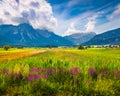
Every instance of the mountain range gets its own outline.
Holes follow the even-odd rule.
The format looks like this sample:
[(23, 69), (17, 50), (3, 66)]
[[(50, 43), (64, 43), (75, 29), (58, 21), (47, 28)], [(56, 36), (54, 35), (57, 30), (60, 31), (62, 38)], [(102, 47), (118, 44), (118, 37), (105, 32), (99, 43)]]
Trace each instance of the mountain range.
[(94, 32), (91, 32), (87, 33), (77, 33), (67, 36), (65, 36), (66, 39), (72, 42), (73, 42), (74, 45), (78, 45), (84, 43), (88, 41), (96, 35), (96, 33)]
[(78, 33), (67, 36), (62, 37), (57, 35), (54, 33), (47, 30), (34, 29), (31, 25), (25, 23), (17, 26), (11, 25), (0, 25), (0, 46), (6, 45), (17, 46), (21, 46), (34, 47), (47, 46), (51, 45), (60, 46), (71, 46), (80, 44), (87, 45), (96, 45), (113, 44), (120, 44), (120, 28), (105, 32), (101, 34), (97, 34), (93, 32), (85, 33)]
[(63, 37), (57, 35), (52, 32), (51, 32), (47, 30), (34, 29), (31, 25), (27, 24), (21, 24), (17, 26), (9, 25), (1, 25), (0, 28), (0, 46), (6, 45), (17, 46), (31, 46), (29, 47), (34, 46), (34, 47), (41, 46), (46, 46), (50, 45), (63, 46), (69, 46), (73, 44), (72, 42), (68, 40)]
[(87, 42), (83, 43), (83, 45), (99, 45), (112, 44), (120, 44), (120, 28), (119, 28), (105, 32), (101, 34), (99, 34), (95, 36), (90, 40)]

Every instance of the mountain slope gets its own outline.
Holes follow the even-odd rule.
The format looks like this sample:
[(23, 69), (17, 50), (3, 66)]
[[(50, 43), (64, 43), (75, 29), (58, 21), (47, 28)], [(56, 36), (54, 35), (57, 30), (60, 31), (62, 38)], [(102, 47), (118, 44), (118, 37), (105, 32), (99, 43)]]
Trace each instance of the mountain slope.
[(45, 46), (49, 45), (53, 44), (51, 45), (63, 46), (67, 46), (72, 45), (72, 42), (69, 41), (64, 38), (57, 35), (52, 32), (50, 32), (46, 30), (44, 30), (34, 29), (31, 25), (27, 24), (21, 24), (17, 26), (9, 25), (0, 25), (0, 43), (1, 47), (3, 45), (11, 45), (15, 46), (19, 45), (24, 46)]
[(117, 29), (116, 29), (102, 33), (103, 34), (99, 34), (94, 37), (89, 41), (83, 44), (86, 45), (98, 45), (111, 44), (120, 44), (120, 28), (119, 28)]
[(92, 32), (88, 33), (78, 33), (67, 36), (65, 36), (66, 39), (72, 41), (75, 45), (83, 43), (88, 41), (96, 35), (96, 33)]

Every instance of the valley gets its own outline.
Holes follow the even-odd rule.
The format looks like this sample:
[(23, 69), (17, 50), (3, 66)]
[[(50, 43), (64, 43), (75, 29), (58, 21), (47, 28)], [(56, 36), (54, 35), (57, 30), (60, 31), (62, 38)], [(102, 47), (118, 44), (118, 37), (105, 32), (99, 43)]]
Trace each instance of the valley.
[(8, 95), (12, 96), (16, 95), (37, 96), (44, 96), (42, 95), (49, 96), (61, 96), (71, 95), (69, 96), (75, 95), (75, 94), (80, 96), (81, 95), (115, 95), (120, 94), (119, 88), (120, 82), (120, 49), (118, 48), (91, 48), (80, 50), (76, 48), (72, 48), (68, 47), (69, 48), (50, 48), (52, 49), (44, 48), (24, 48), (22, 49), (12, 48), (7, 51), (1, 48), (0, 51), (0, 95)]

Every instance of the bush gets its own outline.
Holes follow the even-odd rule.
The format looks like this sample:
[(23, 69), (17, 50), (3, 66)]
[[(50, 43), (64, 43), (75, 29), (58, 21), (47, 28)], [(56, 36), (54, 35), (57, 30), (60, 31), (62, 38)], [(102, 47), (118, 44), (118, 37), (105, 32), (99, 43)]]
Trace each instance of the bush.
[(78, 49), (84, 49), (84, 46), (80, 45), (79, 44)]
[(8, 51), (11, 47), (8, 45), (6, 45), (2, 48), (4, 48), (4, 50)]

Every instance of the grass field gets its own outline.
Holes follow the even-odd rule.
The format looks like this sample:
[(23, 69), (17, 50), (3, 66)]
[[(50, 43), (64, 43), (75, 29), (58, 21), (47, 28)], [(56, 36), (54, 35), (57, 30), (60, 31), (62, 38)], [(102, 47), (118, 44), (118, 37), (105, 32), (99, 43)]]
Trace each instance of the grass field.
[(61, 49), (63, 48), (50, 49), (28, 48), (26, 49), (12, 49), (8, 51), (7, 52), (2, 49), (0, 49), (0, 95), (7, 96), (89, 96), (94, 96), (98, 95), (107, 96), (119, 96), (120, 94), (120, 49), (97, 49), (93, 48), (82, 50), (75, 49), (71, 48)]
[(1, 48), (0, 51), (0, 63), (2, 61), (9, 60), (7, 61), (17, 59), (24, 57), (29, 56), (43, 52), (45, 52), (45, 50), (40, 50), (31, 48), (27, 49), (28, 48), (24, 49), (15, 49), (15, 48), (8, 51), (3, 51), (5, 50)]

